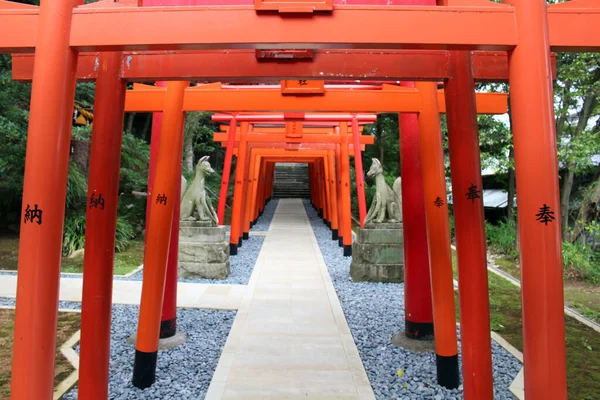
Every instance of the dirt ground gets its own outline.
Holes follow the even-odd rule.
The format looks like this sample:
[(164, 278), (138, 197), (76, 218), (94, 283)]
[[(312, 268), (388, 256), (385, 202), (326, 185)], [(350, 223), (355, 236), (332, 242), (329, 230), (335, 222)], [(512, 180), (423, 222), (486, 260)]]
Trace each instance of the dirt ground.
[[(12, 358), (13, 337), (14, 323), (14, 310), (10, 309), (0, 309), (0, 399), (9, 399), (10, 395), (11, 366)], [(66, 378), (73, 370), (72, 366), (69, 362), (60, 352), (60, 346), (72, 336), (79, 329), (80, 323), (80, 313), (70, 312), (60, 313), (58, 316), (58, 323), (56, 353), (55, 372), (55, 386)]]

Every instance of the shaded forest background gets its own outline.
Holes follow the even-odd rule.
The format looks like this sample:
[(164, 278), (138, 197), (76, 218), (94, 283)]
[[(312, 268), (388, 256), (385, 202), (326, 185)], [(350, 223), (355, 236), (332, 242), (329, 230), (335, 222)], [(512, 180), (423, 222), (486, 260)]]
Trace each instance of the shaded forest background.
[[(600, 106), (598, 100), (600, 93), (600, 55), (592, 53), (558, 53), (557, 58), (558, 77), (554, 82), (556, 126), (560, 172), (561, 206), (565, 261), (566, 269), (576, 266), (582, 279), (597, 281), (600, 277), (600, 258), (598, 250), (600, 246), (600, 139)], [(11, 81), (11, 57), (0, 54), (0, 231), (17, 231), (19, 226), (31, 84)], [(514, 200), (518, 195), (515, 179), (512, 137), (509, 124), (500, 118), (484, 115), (478, 117), (482, 166), (495, 173), (484, 177), (484, 188), (505, 190), (508, 194), (508, 206), (500, 210), (488, 210), (489, 223), (487, 231), (490, 244), (494, 249), (517, 257), (516, 234), (516, 211)], [(129, 113), (125, 115), (121, 169), (117, 250), (124, 249), (143, 233), (145, 217), (145, 198), (138, 194), (146, 191), (151, 133), (151, 113)], [(85, 162), (91, 135), (91, 126), (73, 127), (72, 154), (69, 173), (63, 253), (67, 255), (83, 246), (85, 222), (85, 201), (87, 194), (87, 167)], [(212, 133), (218, 130), (209, 113), (189, 113), (186, 118), (183, 163), (184, 176), (191, 178), (196, 161), (203, 155), (209, 155), (211, 163), (220, 175), (225, 151), (219, 145), (212, 142)], [(375, 137), (375, 144), (368, 147), (363, 156), (364, 169), (369, 168), (373, 156), (383, 163), (389, 185), (400, 174), (398, 117), (393, 114), (380, 114), (376, 122), (364, 130)], [(78, 83), (74, 105), (93, 111), (95, 85), (91, 83)], [(479, 85), (478, 90), (497, 91), (509, 91), (508, 84)], [(220, 176), (212, 176), (207, 184), (217, 194)], [(444, 116), (441, 125), (447, 153), (447, 130)], [(367, 198), (369, 203), (374, 190), (372, 185), (367, 185)], [(39, 4), (36, 0), (22, 1), (22, 3)]]

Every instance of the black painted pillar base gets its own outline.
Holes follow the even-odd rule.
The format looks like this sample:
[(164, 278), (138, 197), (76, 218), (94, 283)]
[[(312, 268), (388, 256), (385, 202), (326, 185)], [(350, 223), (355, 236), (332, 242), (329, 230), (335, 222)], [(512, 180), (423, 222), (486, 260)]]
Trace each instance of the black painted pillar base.
[(436, 361), (438, 384), (445, 387), (449, 389), (455, 389), (459, 387), (460, 383), (459, 366), (458, 359), (458, 355), (450, 356), (441, 356), (436, 353)]
[(249, 232), (244, 232), (243, 235), (243, 240), (248, 240), (249, 238)]
[(424, 323), (418, 322), (413, 322), (405, 319), (405, 337), (415, 340), (434, 340), (434, 329), (433, 322), (428, 322)]
[(325, 221), (326, 226), (330, 229), (331, 229), (331, 222), (327, 221)]
[(344, 249), (343, 254), (345, 256), (351, 256), (352, 254), (352, 245), (343, 245)]
[(332, 230), (332, 240), (338, 240), (338, 231), (339, 230), (336, 229)]
[(136, 387), (142, 389), (150, 387), (155, 381), (155, 377), (157, 361), (157, 351), (148, 353), (136, 350), (135, 354), (132, 384)]
[(177, 328), (176, 320), (176, 316), (175, 318), (168, 320), (161, 321), (159, 338), (162, 339), (168, 338), (174, 336), (176, 333), (176, 326)]
[(230, 255), (237, 255), (238, 253), (238, 246), (235, 244), (231, 244), (230, 242)]
[(238, 241), (238, 248), (241, 248), (243, 244), (243, 239), (241, 236)]
[(338, 243), (339, 247), (343, 247), (343, 238), (342, 236), (338, 236)]

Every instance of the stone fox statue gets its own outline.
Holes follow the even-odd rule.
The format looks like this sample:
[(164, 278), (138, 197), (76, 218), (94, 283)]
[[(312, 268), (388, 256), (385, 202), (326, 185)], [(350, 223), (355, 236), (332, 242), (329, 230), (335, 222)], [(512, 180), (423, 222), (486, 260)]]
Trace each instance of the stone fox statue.
[(203, 156), (198, 162), (196, 168), (196, 174), (194, 180), (184, 193), (181, 203), (180, 220), (194, 220), (193, 213), (195, 208), (198, 212), (200, 221), (211, 221), (218, 225), (218, 220), (217, 215), (210, 200), (207, 198), (205, 190), (205, 176), (214, 172), (208, 160), (209, 156)]
[(389, 187), (385, 181), (381, 164), (378, 159), (373, 158), (371, 167), (367, 174), (370, 177), (375, 177), (376, 191), (372, 204), (365, 219), (365, 223), (374, 222), (379, 223), (386, 222), (399, 222), (402, 220), (400, 183), (400, 177), (394, 182), (394, 190)]

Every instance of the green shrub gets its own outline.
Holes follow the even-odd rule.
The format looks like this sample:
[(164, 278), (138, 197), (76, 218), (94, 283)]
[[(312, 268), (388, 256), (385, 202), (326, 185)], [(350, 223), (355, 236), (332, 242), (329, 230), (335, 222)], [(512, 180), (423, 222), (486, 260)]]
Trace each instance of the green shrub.
[(121, 217), (117, 217), (115, 249), (117, 252), (121, 252), (127, 249), (131, 244), (133, 239), (137, 237), (135, 229), (128, 221)]
[(63, 256), (68, 256), (75, 251), (84, 247), (85, 241), (85, 214), (75, 214), (73, 215), (66, 215), (65, 219), (62, 250)]
[(126, 132), (123, 136), (122, 153), (121, 157), (119, 193), (131, 194), (132, 191), (145, 191), (147, 187), (148, 172), (150, 152), (150, 146), (144, 141)]
[(567, 242), (563, 242), (562, 249), (562, 254), (564, 270), (565, 275), (573, 279), (587, 280), (593, 283), (600, 283), (600, 265), (595, 257), (595, 253), (591, 247), (583, 243), (579, 242), (571, 243)]
[[(62, 250), (63, 256), (67, 256), (80, 249), (84, 248), (85, 242), (85, 225), (86, 219), (84, 214), (76, 214), (72, 215), (67, 215), (65, 219)], [(136, 236), (135, 228), (129, 224), (127, 220), (121, 217), (117, 217), (115, 250), (118, 252), (124, 251), (131, 243)]]
[(87, 195), (87, 178), (85, 174), (74, 162), (69, 162), (69, 169), (67, 185), (66, 202), (67, 214), (69, 214), (69, 210), (74, 210), (76, 209), (85, 210), (85, 207)]
[(517, 258), (519, 253), (515, 247), (516, 237), (516, 222), (513, 220), (503, 220), (498, 223), (498, 225), (494, 225), (487, 223), (485, 224), (487, 240), (489, 247), (493, 250), (509, 256), (513, 258)]

